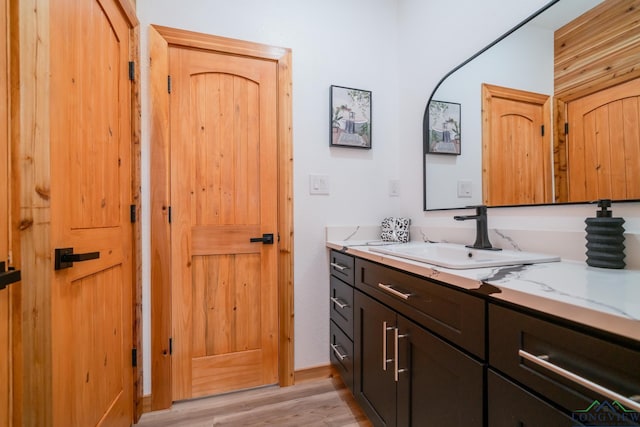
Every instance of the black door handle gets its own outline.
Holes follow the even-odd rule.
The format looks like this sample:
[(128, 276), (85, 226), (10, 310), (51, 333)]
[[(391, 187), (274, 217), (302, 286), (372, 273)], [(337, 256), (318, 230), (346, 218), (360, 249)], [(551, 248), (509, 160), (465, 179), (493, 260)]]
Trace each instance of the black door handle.
[(100, 257), (100, 252), (91, 252), (87, 253), (75, 254), (73, 248), (55, 248), (55, 264), (54, 269), (59, 270), (72, 267), (74, 262), (79, 262), (97, 259)]
[(5, 271), (5, 262), (0, 262), (0, 290), (2, 290), (11, 284), (17, 282), (21, 280), (21, 272), (10, 267), (9, 267), (8, 271)]
[(270, 233), (269, 234), (265, 234), (261, 237), (250, 238), (250, 242), (254, 243), (257, 242), (261, 242), (264, 244), (273, 244), (274, 242), (274, 235)]

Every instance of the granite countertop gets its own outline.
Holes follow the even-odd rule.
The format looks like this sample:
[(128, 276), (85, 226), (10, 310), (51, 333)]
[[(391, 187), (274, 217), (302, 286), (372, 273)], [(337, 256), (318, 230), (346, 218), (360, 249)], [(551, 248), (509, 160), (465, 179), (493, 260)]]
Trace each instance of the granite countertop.
[[(505, 301), (582, 324), (640, 342), (640, 271), (628, 269), (617, 270), (591, 267), (583, 262), (562, 260), (557, 262), (512, 266), (458, 270), (445, 268), (371, 251), (366, 241), (336, 241), (328, 240), (325, 246), (359, 257), (475, 292), (485, 294), (491, 299)], [(429, 244), (421, 241), (412, 244)]]

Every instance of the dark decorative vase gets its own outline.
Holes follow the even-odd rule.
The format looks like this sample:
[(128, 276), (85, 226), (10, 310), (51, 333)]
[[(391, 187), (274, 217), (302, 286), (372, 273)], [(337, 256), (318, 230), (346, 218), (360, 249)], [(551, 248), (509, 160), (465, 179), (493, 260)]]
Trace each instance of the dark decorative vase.
[(612, 218), (612, 212), (607, 209), (611, 206), (611, 201), (607, 199), (603, 199), (598, 201), (599, 210), (594, 218), (588, 218), (585, 220), (586, 226), (586, 238), (587, 258), (586, 262), (589, 266), (605, 268), (619, 269), (623, 269), (626, 265), (624, 261), (625, 256), (624, 251), (624, 218)]

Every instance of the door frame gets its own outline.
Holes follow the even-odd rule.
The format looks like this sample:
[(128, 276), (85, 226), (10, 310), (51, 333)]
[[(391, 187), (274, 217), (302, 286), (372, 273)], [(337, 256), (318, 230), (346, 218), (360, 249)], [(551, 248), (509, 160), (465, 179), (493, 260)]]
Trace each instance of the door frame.
[(168, 409), (172, 404), (170, 343), (171, 335), (171, 301), (170, 234), (169, 214), (170, 208), (170, 160), (169, 103), (170, 95), (168, 50), (170, 46), (195, 49), (274, 61), (277, 65), (277, 81), (278, 185), (278, 310), (279, 328), (278, 361), (279, 386), (288, 386), (294, 384), (293, 231), (293, 163), (291, 50), (289, 49), (155, 25), (149, 27), (149, 54), (151, 59), (149, 80), (150, 120), (150, 182), (151, 194), (150, 209), (151, 247), (151, 337), (152, 389), (150, 410)]

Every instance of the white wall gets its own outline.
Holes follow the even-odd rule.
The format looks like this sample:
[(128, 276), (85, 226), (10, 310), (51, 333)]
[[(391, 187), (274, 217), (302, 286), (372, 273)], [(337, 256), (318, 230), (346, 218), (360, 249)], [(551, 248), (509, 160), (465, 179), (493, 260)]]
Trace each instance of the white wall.
[[(506, 0), (292, 0), (137, 0), (141, 31), (141, 58), (148, 58), (147, 33), (150, 23), (292, 48), (293, 55), (295, 310), (295, 369), (328, 364), (328, 272), (324, 230), (325, 225), (377, 224), (387, 215), (410, 216), (417, 225), (473, 226), (453, 222), (453, 211), (422, 212), (422, 119), (426, 102), (436, 84), (444, 74), (543, 5), (547, 0), (510, 1)], [(329, 88), (332, 84), (371, 90), (373, 115), (372, 150), (329, 148)], [(149, 232), (149, 146), (148, 63), (142, 63), (143, 157), (143, 315), (144, 393), (150, 393)], [(545, 227), (584, 227), (584, 218), (593, 209), (580, 206), (563, 208), (544, 207), (491, 210), (490, 226), (536, 225), (543, 216)], [(308, 195), (308, 176), (312, 173), (327, 174), (330, 180), (330, 196), (312, 196)], [(400, 179), (400, 197), (388, 197), (389, 179)], [(640, 228), (637, 206), (625, 209), (624, 214), (637, 217), (625, 225)], [(437, 47), (440, 53), (436, 62), (428, 53)]]

